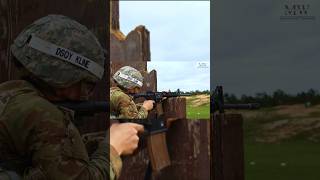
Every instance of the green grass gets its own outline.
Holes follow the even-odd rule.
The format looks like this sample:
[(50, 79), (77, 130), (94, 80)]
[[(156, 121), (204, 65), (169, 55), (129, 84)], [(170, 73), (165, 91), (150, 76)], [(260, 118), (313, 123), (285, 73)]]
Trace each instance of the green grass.
[(190, 119), (209, 119), (210, 117), (210, 108), (209, 104), (206, 104), (201, 106), (195, 107), (193, 107), (189, 105), (187, 105), (187, 118)]
[[(277, 108), (264, 108), (259, 110), (259, 112), (256, 117), (244, 119), (244, 137), (245, 145), (244, 143), (245, 153), (245, 179), (248, 180), (320, 180), (320, 173), (319, 169), (320, 165), (320, 143), (312, 142), (306, 139), (308, 138), (312, 132), (308, 132), (307, 134), (299, 134), (298, 136), (294, 136), (289, 139), (274, 143), (259, 143), (255, 141), (255, 138), (261, 136), (261, 129), (263, 124), (285, 119), (292, 120), (295, 119), (287, 115), (280, 115), (276, 113)], [(308, 114), (304, 117), (320, 117), (320, 112), (315, 112)]]
[(209, 104), (205, 104), (200, 106), (194, 107), (189, 104), (187, 104), (187, 119), (209, 119), (210, 117), (210, 106)]
[[(263, 124), (285, 119), (291, 120), (292, 117), (285, 115), (280, 115), (276, 113), (277, 109), (276, 107), (260, 109), (258, 113), (250, 118), (244, 118), (244, 122), (243, 127), (244, 127), (245, 169), (245, 180), (320, 180), (320, 143), (311, 142), (306, 140), (307, 135), (301, 134), (284, 141), (276, 143), (259, 143), (255, 141), (255, 138), (262, 135), (261, 130)], [(195, 107), (192, 106), (193, 97), (187, 101), (187, 115), (188, 119), (209, 119), (210, 115), (210, 108), (208, 103), (201, 106)], [(320, 117), (320, 111), (307, 114), (306, 117)], [(240, 111), (245, 117), (246, 111)]]
[(197, 98), (196, 96), (191, 96), (191, 97), (187, 99), (187, 105), (186, 109), (187, 115), (187, 119), (210, 119), (210, 104), (209, 102), (201, 105), (199, 106), (194, 106), (194, 101), (198, 99)]
[[(291, 141), (289, 142), (285, 142), (278, 144), (247, 143), (245, 145), (245, 179), (248, 180), (315, 180), (320, 180), (320, 173), (319, 169), (320, 165), (320, 145), (315, 143), (303, 141)], [(286, 163), (285, 166), (282, 164), (280, 163)]]

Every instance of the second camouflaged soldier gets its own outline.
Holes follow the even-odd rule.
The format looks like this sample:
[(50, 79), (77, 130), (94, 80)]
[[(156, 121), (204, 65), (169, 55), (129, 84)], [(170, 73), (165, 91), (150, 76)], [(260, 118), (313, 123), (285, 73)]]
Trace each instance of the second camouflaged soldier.
[(21, 80), (10, 81), (0, 84), (0, 180), (23, 178), (27, 180), (114, 180), (120, 175), (121, 165), (120, 155), (131, 153), (137, 146), (139, 140), (137, 133), (143, 130), (143, 126), (131, 123), (116, 124), (111, 126), (110, 132), (100, 144), (95, 152), (89, 157), (79, 132), (73, 123), (74, 114), (71, 110), (56, 106), (50, 101), (85, 100), (93, 89), (96, 83), (104, 75), (104, 63), (105, 59), (103, 49), (95, 36), (86, 27), (67, 17), (58, 15), (50, 15), (36, 21), (19, 34), (11, 47), (15, 63), (19, 70)]
[(148, 110), (152, 110), (154, 101), (150, 100), (146, 100), (141, 106), (137, 106), (134, 102), (132, 97), (127, 94), (138, 93), (143, 85), (143, 78), (140, 72), (134, 68), (129, 66), (124, 66), (117, 71), (113, 76), (113, 80), (116, 82), (116, 87), (110, 88), (110, 113), (113, 118), (128, 119), (146, 119), (148, 114)]

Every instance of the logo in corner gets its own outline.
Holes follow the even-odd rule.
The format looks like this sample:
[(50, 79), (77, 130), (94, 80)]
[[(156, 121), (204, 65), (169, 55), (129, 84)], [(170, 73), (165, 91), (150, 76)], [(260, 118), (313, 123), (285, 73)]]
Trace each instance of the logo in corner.
[(282, 15), (280, 16), (280, 20), (283, 21), (313, 21), (315, 20), (315, 16), (312, 15), (312, 11), (311, 6), (310, 4), (298, 3), (287, 3), (282, 5)]

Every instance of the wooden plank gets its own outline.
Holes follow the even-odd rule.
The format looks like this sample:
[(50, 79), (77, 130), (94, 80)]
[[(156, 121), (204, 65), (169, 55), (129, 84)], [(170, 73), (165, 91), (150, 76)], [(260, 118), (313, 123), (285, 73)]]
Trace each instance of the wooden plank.
[(242, 127), (243, 121), (241, 114), (220, 114), (222, 115), (216, 115), (214, 122), (212, 119), (212, 121), (214, 124), (214, 130), (213, 144), (214, 142), (213, 151), (213, 165), (211, 165), (214, 169), (213, 179), (218, 180), (244, 180), (244, 156), (243, 135), (243, 131)]
[(120, 31), (119, 13), (119, 0), (111, 0), (110, 3), (110, 29), (117, 31)]
[[(210, 135), (209, 120), (190, 120), (183, 119), (174, 122), (167, 133), (167, 140), (168, 150), (171, 160), (171, 165), (163, 169), (159, 172), (154, 172), (153, 177), (154, 180), (174, 179), (181, 180), (208, 180), (210, 177), (210, 146), (209, 148)], [(144, 178), (148, 163), (148, 153), (146, 150), (146, 141), (145, 137), (142, 137), (142, 142), (138, 145), (140, 146), (136, 153), (132, 156), (123, 157), (123, 163), (124, 167), (119, 180), (140, 180)]]
[(166, 119), (172, 118), (179, 119), (186, 119), (186, 98), (182, 97), (177, 97), (175, 98), (170, 98), (166, 99), (163, 103), (164, 114)]
[(118, 61), (137, 62), (150, 61), (150, 44), (149, 31), (143, 26), (138, 26), (125, 37), (122, 36), (120, 31), (112, 31), (112, 34), (110, 35), (111, 61)]
[(140, 180), (144, 178), (148, 164), (149, 160), (148, 159), (148, 152), (146, 146), (146, 141), (145, 137), (140, 138), (139, 147), (135, 154), (134, 154), (130, 156), (126, 156), (122, 157), (123, 163), (123, 167), (121, 173), (121, 177), (120, 175), (119, 180)]
[(166, 137), (166, 133), (160, 133), (158, 134), (154, 134), (149, 136), (147, 141), (148, 145), (148, 151), (149, 157), (152, 167), (153, 170), (157, 172), (170, 165), (171, 163), (169, 156), (169, 154), (167, 148)]
[(13, 34), (12, 27), (13, 29), (12, 16), (12, 12), (11, 12), (13, 8), (11, 4), (15, 1), (0, 0), (0, 74), (1, 72), (0, 79), (0, 83), (6, 81), (11, 78), (10, 77), (10, 72), (12, 69), (12, 65), (10, 61), (9, 62), (10, 56), (10, 49), (9, 47), (12, 42), (13, 37), (12, 32)]
[(167, 179), (186, 180), (208, 180), (210, 177), (210, 149), (209, 145), (210, 139), (210, 129), (209, 127), (210, 121), (206, 119), (198, 120), (192, 120), (182, 119), (174, 122), (167, 133), (167, 140), (168, 148), (171, 159), (171, 165), (155, 175), (154, 179), (159, 180)]

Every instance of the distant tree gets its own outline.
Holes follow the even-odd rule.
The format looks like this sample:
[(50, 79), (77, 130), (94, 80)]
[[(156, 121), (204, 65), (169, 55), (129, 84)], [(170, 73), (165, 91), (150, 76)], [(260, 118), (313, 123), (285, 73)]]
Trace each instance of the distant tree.
[(277, 90), (273, 93), (273, 105), (278, 105), (285, 104), (289, 98), (289, 96), (282, 90), (279, 89)]
[(249, 103), (256, 102), (261, 104), (261, 106), (266, 107), (281, 105), (301, 104), (310, 103), (311, 105), (320, 104), (320, 96), (319, 92), (313, 89), (310, 89), (306, 92), (300, 92), (294, 95), (290, 94), (287, 93), (280, 89), (279, 89), (275, 91), (270, 95), (265, 92), (260, 93), (256, 93), (255, 96), (242, 95), (240, 99), (235, 98), (237, 97), (232, 97), (232, 95), (227, 94), (225, 97), (226, 101), (234, 103), (237, 101), (237, 103)]
[(256, 102), (261, 104), (261, 106), (272, 106), (273, 104), (273, 98), (266, 93), (267, 92), (264, 92), (260, 93), (256, 93), (255, 97), (256, 101)]
[(241, 103), (250, 103), (255, 102), (255, 98), (251, 96), (243, 95), (241, 97)]
[(208, 94), (209, 96), (210, 92), (209, 90), (204, 90), (203, 92), (202, 90), (202, 94)]
[(239, 103), (239, 101), (237, 97), (233, 94), (230, 94), (230, 96), (227, 92), (224, 96), (225, 102), (227, 103), (234, 104)]

